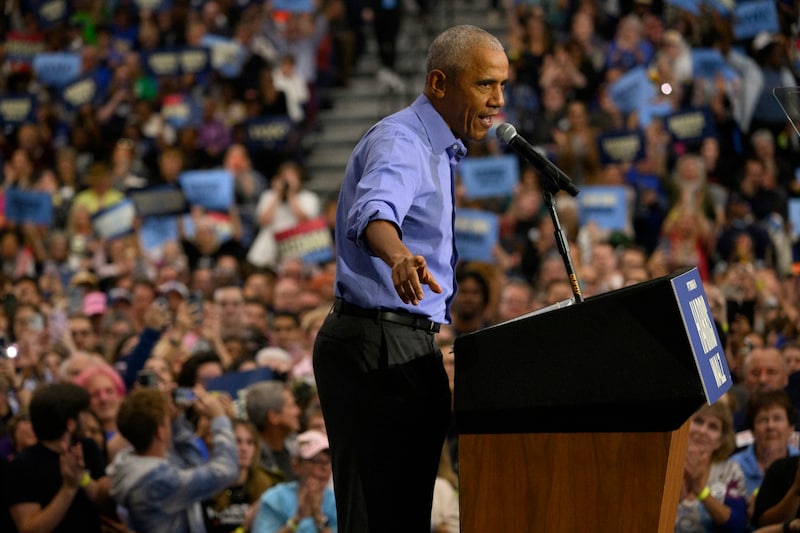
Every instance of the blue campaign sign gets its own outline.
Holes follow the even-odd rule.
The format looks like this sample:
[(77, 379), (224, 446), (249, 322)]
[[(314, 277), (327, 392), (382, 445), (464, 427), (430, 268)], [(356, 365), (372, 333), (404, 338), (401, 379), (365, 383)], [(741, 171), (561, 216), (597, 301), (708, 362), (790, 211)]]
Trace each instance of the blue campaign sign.
[(633, 162), (638, 161), (644, 158), (644, 136), (642, 131), (637, 129), (632, 131), (618, 131), (602, 135), (598, 137), (598, 146), (601, 162), (603, 164)]
[(711, 312), (707, 297), (697, 267), (672, 279), (671, 282), (681, 314), (702, 383), (707, 401), (711, 404), (718, 400), (732, 385), (732, 379)]
[(788, 201), (788, 214), (791, 230), (791, 235), (794, 239), (800, 237), (800, 198), (790, 198)]
[(628, 206), (626, 190), (625, 186), (585, 186), (581, 188), (581, 193), (578, 197), (579, 213), (581, 226), (591, 222), (595, 223), (599, 228), (613, 231), (618, 230), (622, 231), (628, 229)]
[(207, 73), (210, 69), (210, 55), (208, 49), (201, 47), (185, 47), (179, 54), (180, 69), (182, 74), (192, 74), (197, 76), (201, 76)]
[(458, 251), (459, 259), (466, 261), (476, 261), (494, 263), (494, 251), (499, 239), (499, 222), (497, 214), (485, 211), (470, 209), (460, 209), (456, 211), (455, 226), (456, 247)]
[(180, 174), (178, 180), (187, 202), (191, 205), (199, 205), (209, 210), (227, 212), (234, 201), (233, 191), (233, 177), (229, 171), (221, 169), (208, 170), (188, 171)]
[(268, 381), (273, 379), (272, 370), (266, 367), (260, 367), (256, 369), (247, 371), (228, 372), (218, 377), (210, 379), (205, 384), (205, 388), (209, 391), (227, 392), (234, 400), (238, 395), (238, 391), (242, 390), (252, 384), (263, 381)]
[(47, 29), (51, 28), (58, 23), (66, 20), (70, 14), (70, 3), (65, 0), (50, 0), (40, 3), (37, 9), (37, 15), (42, 28)]
[(79, 54), (75, 53), (70, 53), (58, 52), (56, 53), (41, 53), (36, 55), (33, 59), (33, 70), (39, 82), (43, 84), (60, 88), (75, 80), (80, 75), (81, 69), (81, 59)]
[(178, 230), (178, 217), (174, 215), (156, 215), (143, 217), (139, 230), (139, 240), (143, 250), (149, 253), (159, 249), (168, 242), (177, 242), (179, 237)]
[(652, 99), (656, 96), (656, 89), (654, 84), (643, 67), (637, 67), (627, 72), (614, 81), (609, 88), (609, 95), (616, 107), (624, 113), (634, 111), (643, 107)]
[(5, 215), (6, 219), (20, 224), (28, 222), (43, 226), (51, 226), (53, 221), (53, 214), (52, 199), (50, 193), (12, 188), (6, 189), (5, 195)]
[(167, 76), (175, 76), (180, 74), (181, 68), (180, 58), (178, 50), (170, 49), (165, 49), (152, 52), (145, 56), (144, 64), (148, 73), (156, 77)]
[(244, 121), (245, 141), (248, 148), (252, 150), (274, 150), (285, 146), (293, 129), (293, 124), (288, 115), (276, 115), (272, 116), (264, 116)]
[(211, 34), (207, 34), (201, 39), (201, 44), (209, 50), (211, 66), (225, 78), (234, 78), (239, 76), (242, 68), (248, 56), (247, 50), (239, 43), (233, 40)]
[(67, 109), (74, 110), (86, 104), (94, 104), (99, 98), (97, 81), (92, 76), (85, 76), (65, 86), (61, 92), (62, 99)]
[(92, 227), (95, 233), (101, 238), (110, 240), (124, 236), (133, 232), (134, 228), (134, 222), (136, 214), (135, 207), (132, 201), (125, 199), (107, 208), (97, 212), (92, 217)]
[(0, 97), (0, 126), (4, 126), (8, 125), (17, 126), (26, 122), (35, 121), (36, 99), (34, 95), (13, 95)]
[(519, 180), (519, 162), (516, 156), (512, 155), (481, 157), (474, 158), (466, 157), (458, 164), (457, 171), (460, 175), (465, 189), (465, 198), (470, 199), (511, 196)]
[(666, 0), (668, 4), (670, 4), (678, 8), (686, 11), (694, 15), (700, 15), (700, 10), (701, 0)]
[(755, 0), (753, 1), (737, 2), (734, 12), (734, 37), (738, 40), (750, 38), (761, 32), (775, 33), (779, 32), (779, 24), (776, 3), (772, 0)]
[(272, 6), (275, 11), (287, 11), (297, 13), (306, 13), (313, 12), (314, 8), (312, 0), (273, 0)]
[(705, 137), (714, 136), (715, 132), (714, 123), (707, 108), (699, 109), (682, 110), (667, 117), (665, 121), (665, 125), (667, 130), (672, 136), (675, 141), (679, 141), (691, 143), (700, 143)]
[(729, 75), (731, 70), (724, 58), (719, 50), (712, 48), (696, 48), (691, 50), (692, 68), (692, 72), (695, 77), (714, 80), (718, 74)]

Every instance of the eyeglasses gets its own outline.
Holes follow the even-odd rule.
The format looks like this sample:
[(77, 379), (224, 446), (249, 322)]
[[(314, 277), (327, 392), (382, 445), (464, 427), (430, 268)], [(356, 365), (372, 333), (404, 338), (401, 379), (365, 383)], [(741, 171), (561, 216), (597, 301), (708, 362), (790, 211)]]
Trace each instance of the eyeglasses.
[(315, 457), (311, 459), (307, 459), (304, 461), (313, 465), (318, 466), (331, 466), (331, 457), (319, 456), (321, 457)]

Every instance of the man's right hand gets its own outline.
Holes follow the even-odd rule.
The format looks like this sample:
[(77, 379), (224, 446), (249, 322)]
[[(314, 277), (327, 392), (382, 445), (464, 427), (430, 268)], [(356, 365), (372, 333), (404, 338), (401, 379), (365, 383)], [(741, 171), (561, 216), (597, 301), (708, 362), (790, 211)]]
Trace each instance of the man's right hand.
[(405, 257), (392, 266), (392, 279), (397, 293), (403, 302), (417, 305), (424, 297), (422, 285), (426, 284), (436, 293), (442, 293), (442, 288), (429, 270), (424, 256), (418, 255)]

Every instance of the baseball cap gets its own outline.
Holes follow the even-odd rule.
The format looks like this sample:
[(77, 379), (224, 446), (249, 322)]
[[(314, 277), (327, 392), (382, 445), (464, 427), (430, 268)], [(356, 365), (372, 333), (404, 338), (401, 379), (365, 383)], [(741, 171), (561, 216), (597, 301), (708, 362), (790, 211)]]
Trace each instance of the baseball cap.
[(188, 298), (189, 294), (188, 288), (183, 283), (176, 281), (168, 281), (159, 286), (159, 292), (165, 295), (170, 292), (176, 292), (184, 298)]
[(297, 442), (299, 456), (303, 459), (307, 460), (311, 459), (321, 452), (329, 450), (329, 445), (327, 436), (322, 432), (315, 430), (309, 430), (298, 435)]

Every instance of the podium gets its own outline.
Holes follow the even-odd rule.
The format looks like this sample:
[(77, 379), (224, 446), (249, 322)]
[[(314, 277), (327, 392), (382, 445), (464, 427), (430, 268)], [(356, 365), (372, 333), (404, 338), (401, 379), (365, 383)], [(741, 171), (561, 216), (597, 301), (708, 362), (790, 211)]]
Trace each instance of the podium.
[(731, 378), (697, 270), (693, 269), (586, 299), (578, 304), (515, 319), (456, 339), (454, 407), (459, 438), (459, 466), (462, 533), (511, 532), (673, 532), (691, 416), (703, 403), (716, 401), (731, 385)]

